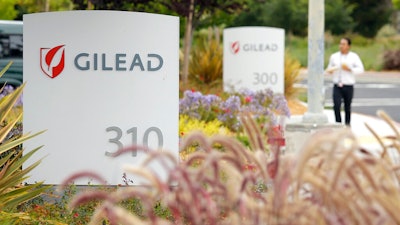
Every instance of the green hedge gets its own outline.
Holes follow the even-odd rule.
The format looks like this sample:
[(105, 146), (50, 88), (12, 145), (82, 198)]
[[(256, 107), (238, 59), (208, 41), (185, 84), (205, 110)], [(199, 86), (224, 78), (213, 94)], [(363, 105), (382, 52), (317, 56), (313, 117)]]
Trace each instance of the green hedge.
[[(400, 49), (400, 38), (398, 34), (398, 36), (377, 38), (370, 39), (357, 35), (348, 35), (352, 40), (352, 51), (358, 53), (364, 64), (365, 70), (376, 70), (378, 71), (383, 69), (383, 64), (384, 60), (383, 56), (385, 51), (391, 49)], [(308, 55), (308, 41), (307, 37), (303, 38), (296, 37), (290, 36), (292, 37), (286, 37), (286, 48), (289, 53), (296, 59), (300, 62), (303, 67), (307, 67)], [(324, 57), (326, 67), (330, 55), (334, 52), (338, 51), (338, 44), (341, 37), (334, 37), (327, 35), (325, 39), (325, 59)]]

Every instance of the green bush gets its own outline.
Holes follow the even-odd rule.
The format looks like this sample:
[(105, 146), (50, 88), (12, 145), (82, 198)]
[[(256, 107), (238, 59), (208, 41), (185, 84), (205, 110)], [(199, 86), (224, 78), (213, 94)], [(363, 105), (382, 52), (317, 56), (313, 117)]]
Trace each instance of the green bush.
[(285, 91), (285, 95), (286, 99), (296, 99), (301, 89), (300, 89), (294, 86), (298, 83), (301, 81), (300, 74), (301, 65), (299, 61), (293, 58), (288, 51), (286, 51), (285, 56), (284, 68), (285, 70), (284, 79)]
[(397, 31), (395, 27), (393, 25), (387, 24), (388, 25), (384, 25), (378, 32), (376, 36), (376, 38), (384, 38), (393, 37), (397, 35)]
[(189, 81), (197, 84), (211, 86), (220, 85), (222, 80), (223, 47), (218, 37), (214, 38), (212, 37), (212, 33), (210, 33), (209, 38), (198, 41), (196, 45), (192, 49), (190, 60), (189, 73)]
[(400, 49), (396, 50), (389, 50), (384, 53), (383, 58), (384, 63), (383, 68), (383, 69), (388, 70), (400, 70)]
[[(23, 212), (18, 212), (17, 208), (23, 203), (41, 194), (47, 188), (40, 185), (43, 183), (38, 183), (27, 185), (24, 182), (29, 174), (35, 167), (39, 165), (40, 161), (35, 162), (30, 165), (23, 165), (32, 155), (40, 149), (40, 147), (33, 150), (27, 153), (23, 154), (23, 150), (19, 146), (25, 141), (41, 133), (39, 133), (32, 135), (23, 135), (22, 133), (18, 133), (19, 129), (16, 130), (17, 132), (11, 135), (10, 132), (15, 131), (15, 125), (22, 117), (22, 111), (17, 111), (17, 115), (10, 117), (10, 113), (12, 113), (15, 103), (20, 99), (25, 83), (13, 92), (5, 96), (0, 99), (0, 185), (0, 221), (4, 224), (28, 224), (32, 221), (30, 217)], [(12, 63), (11, 61), (7, 66), (0, 71), (0, 76), (2, 76)], [(4, 86), (0, 90), (1, 93)]]
[[(94, 200), (87, 204), (83, 204), (78, 206), (72, 210), (68, 207), (73, 197), (89, 191), (96, 191), (108, 193), (111, 193), (122, 187), (110, 186), (92, 186), (82, 187), (71, 184), (67, 186), (61, 191), (50, 189), (41, 196), (39, 196), (21, 205), (19, 210), (24, 212), (34, 221), (38, 224), (70, 225), (81, 225), (88, 224), (97, 207), (100, 205), (100, 201)], [(143, 206), (139, 198), (130, 198), (120, 202), (119, 205), (123, 207), (133, 214), (141, 218), (144, 218), (143, 211)], [(167, 212), (163, 211), (161, 205), (154, 205), (157, 216), (163, 217), (161, 216), (167, 217)], [(105, 219), (102, 224), (110, 224)]]
[[(365, 70), (376, 70), (378, 71), (384, 68), (383, 64), (384, 60), (383, 58), (385, 51), (393, 49), (400, 49), (400, 35), (388, 37), (366, 38), (359, 35), (353, 34), (349, 34), (345, 36), (349, 36), (352, 40), (352, 46), (351, 50), (357, 53), (360, 57), (364, 64)], [(293, 58), (297, 59), (300, 63), (302, 67), (307, 67), (308, 61), (308, 41), (307, 37), (303, 38), (290, 36), (286, 36), (286, 49)], [(329, 33), (325, 33), (325, 40), (324, 63), (324, 67), (328, 64), (329, 58), (331, 54), (339, 50), (338, 46), (340, 39), (344, 36), (333, 36)]]
[(325, 6), (325, 29), (334, 34), (342, 34), (347, 31), (351, 31), (357, 25), (351, 15), (354, 9), (354, 5), (347, 2), (343, 0), (336, 0), (334, 1), (326, 1)]

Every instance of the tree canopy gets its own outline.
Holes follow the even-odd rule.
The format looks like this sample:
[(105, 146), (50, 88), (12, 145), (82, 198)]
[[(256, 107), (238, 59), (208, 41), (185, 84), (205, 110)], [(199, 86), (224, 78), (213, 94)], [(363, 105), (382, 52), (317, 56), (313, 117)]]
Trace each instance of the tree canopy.
[(399, 10), (400, 10), (400, 0), (392, 0), (392, 2), (394, 9)]
[(0, 19), (3, 20), (11, 20), (15, 19), (18, 13), (17, 10), (14, 9), (15, 1), (13, 0), (0, 0), (0, 6), (1, 4), (0, 11)]
[[(285, 29), (287, 33), (304, 36), (307, 35), (308, 15), (308, 1), (310, 0), (0, 0), (0, 19), (6, 19), (10, 20), (14, 19), (21, 20), (23, 14), (36, 12), (68, 10), (76, 9), (83, 10), (87, 9), (108, 10), (141, 11), (145, 12), (166, 14), (179, 16), (181, 20), (181, 36), (185, 32), (186, 28), (184, 28), (190, 14), (193, 16), (191, 22), (192, 29), (213, 25), (242, 26), (253, 26), (251, 25), (280, 27)], [(351, 32), (360, 34), (367, 37), (373, 37), (382, 26), (388, 23), (395, 9), (400, 10), (400, 0), (325, 0), (325, 29), (330, 32), (338, 35)], [(190, 10), (190, 2), (193, 1), (193, 11)]]
[(384, 25), (388, 23), (393, 12), (392, 0), (383, 0), (379, 1), (373, 0), (345, 0), (349, 3), (355, 5), (354, 10), (351, 15), (353, 20), (357, 22), (354, 28), (354, 32), (359, 33), (364, 36), (369, 37), (374, 37), (380, 28)]
[[(389, 22), (393, 10), (393, 6), (390, 0), (377, 1), (375, 0), (325, 0), (325, 30), (329, 31), (334, 34), (342, 34), (350, 32), (358, 33), (368, 37), (373, 37), (382, 26)], [(251, 0), (248, 8), (237, 16), (228, 26), (242, 26), (251, 25), (268, 26), (284, 28), (286, 32), (302, 36), (307, 35), (308, 17), (308, 0)]]

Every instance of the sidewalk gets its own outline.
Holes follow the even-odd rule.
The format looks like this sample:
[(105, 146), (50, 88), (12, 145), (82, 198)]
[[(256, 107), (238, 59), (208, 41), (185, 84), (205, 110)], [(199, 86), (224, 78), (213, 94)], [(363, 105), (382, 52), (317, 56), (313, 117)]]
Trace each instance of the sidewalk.
[[(357, 83), (358, 82), (372, 82), (383, 83), (387, 82), (392, 83), (400, 83), (400, 71), (365, 71), (365, 72), (361, 74), (356, 76)], [(299, 76), (301, 80), (307, 80), (308, 76), (308, 72), (307, 68), (302, 68), (300, 72)], [(331, 81), (332, 77), (332, 76), (328, 75), (324, 75), (324, 80)]]
[[(351, 122), (351, 130), (358, 140), (361, 147), (369, 151), (374, 152), (381, 152), (382, 148), (377, 140), (373, 135), (368, 129), (365, 124), (368, 124), (373, 130), (377, 134), (381, 137), (389, 136), (393, 136), (396, 134), (391, 127), (382, 119), (377, 116), (375, 117), (367, 115), (356, 113), (352, 113)], [(327, 115), (329, 123), (334, 124), (335, 122), (334, 114), (332, 110), (324, 110), (324, 114)], [(302, 115), (293, 115), (286, 123), (298, 123), (302, 121)], [(395, 121), (396, 126), (398, 131), (400, 131), (400, 124)], [(385, 144), (391, 143), (390, 141), (386, 139)], [(344, 118), (344, 112), (341, 117)], [(392, 150), (391, 152), (392, 156), (394, 154)]]

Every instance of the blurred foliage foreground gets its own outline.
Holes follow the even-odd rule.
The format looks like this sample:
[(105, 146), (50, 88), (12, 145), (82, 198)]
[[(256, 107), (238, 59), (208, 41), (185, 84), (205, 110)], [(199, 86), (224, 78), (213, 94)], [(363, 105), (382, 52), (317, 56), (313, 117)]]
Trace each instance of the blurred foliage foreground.
[[(400, 190), (399, 185), (400, 177), (399, 168), (400, 136), (392, 120), (383, 112), (378, 113), (393, 128), (394, 133), (389, 144), (382, 144), (382, 151), (378, 153), (361, 149), (354, 135), (348, 127), (338, 130), (319, 130), (309, 138), (300, 152), (281, 154), (278, 145), (270, 143), (250, 114), (243, 114), (240, 118), (246, 134), (249, 138), (250, 146), (245, 146), (234, 138), (226, 135), (215, 135), (208, 137), (200, 132), (193, 132), (185, 136), (182, 142), (181, 152), (196, 145), (196, 151), (187, 156), (186, 160), (178, 161), (167, 152), (152, 152), (142, 165), (125, 165), (125, 172), (143, 177), (146, 181), (143, 187), (126, 186), (110, 191), (91, 189), (75, 195), (69, 205), (70, 209), (77, 209), (83, 205), (96, 203), (94, 212), (88, 224), (189, 224), (193, 225), (214, 224), (240, 225), (275, 224), (400, 224)], [(169, 174), (167, 180), (161, 180), (156, 173), (146, 166), (154, 160), (160, 160)], [(101, 175), (82, 172), (74, 175), (64, 181), (65, 187), (76, 179), (82, 177), (89, 177), (102, 181)], [(132, 211), (123, 204), (129, 199), (139, 199), (141, 204), (140, 211)], [(115, 153), (115, 157), (135, 151), (144, 151), (138, 145)], [(375, 131), (367, 125), (368, 129), (383, 143)], [(397, 157), (390, 157), (389, 150), (394, 153)]]

